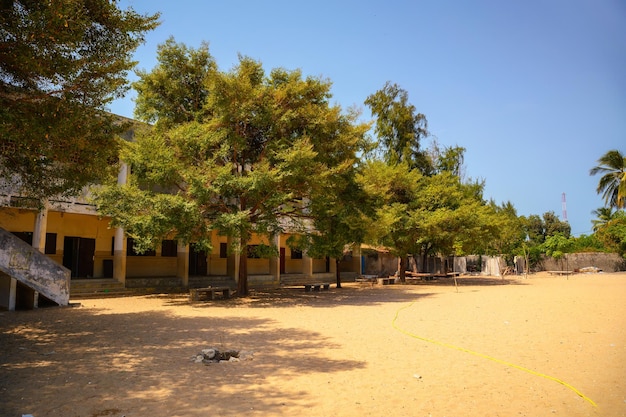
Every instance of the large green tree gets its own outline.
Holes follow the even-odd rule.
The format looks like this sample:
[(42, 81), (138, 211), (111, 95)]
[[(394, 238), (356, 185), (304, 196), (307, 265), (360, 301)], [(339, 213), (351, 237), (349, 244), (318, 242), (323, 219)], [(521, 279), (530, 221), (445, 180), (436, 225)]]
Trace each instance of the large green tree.
[[(314, 77), (303, 77), (300, 71), (274, 70), (266, 74), (260, 63), (241, 56), (238, 65), (229, 72), (205, 71), (206, 100), (192, 120), (172, 119), (168, 111), (174, 102), (192, 98), (198, 90), (181, 88), (177, 96), (164, 96), (154, 78), (159, 78), (170, 62), (162, 59), (153, 72), (141, 74), (140, 102), (147, 104), (141, 111), (158, 118), (157, 128), (139, 137), (124, 156), (132, 168), (134, 182), (124, 187), (112, 187), (100, 192), (99, 208), (103, 214), (112, 216), (114, 224), (121, 226), (147, 246), (156, 244), (165, 236), (173, 236), (188, 242), (207, 240), (212, 230), (231, 238), (231, 248), (240, 254), (238, 290), (242, 296), (248, 293), (247, 261), (248, 243), (253, 234), (270, 237), (286, 230), (293, 231), (306, 230), (313, 215), (311, 208), (321, 200), (334, 198), (332, 185), (355, 166), (356, 158), (368, 126), (355, 124), (356, 114), (344, 114), (339, 107), (330, 104), (330, 82)], [(186, 50), (178, 45), (164, 45), (160, 57)], [(149, 110), (148, 102), (163, 103), (163, 113), (155, 106)], [(195, 53), (186, 52), (188, 65), (193, 65)], [(276, 247), (262, 254), (276, 256)], [(150, 94), (150, 100), (143, 100), (143, 94)], [(204, 67), (206, 60), (200, 60), (197, 65)], [(162, 119), (168, 122), (159, 128)]]
[(607, 206), (618, 208), (626, 208), (626, 157), (618, 150), (610, 150), (601, 157), (598, 161), (598, 165), (594, 167), (590, 170), (590, 175), (594, 175), (601, 174), (597, 189), (597, 193), (602, 195)]
[(107, 167), (117, 160), (118, 145), (114, 133), (118, 130), (116, 118), (102, 111), (111, 100), (122, 96), (128, 89), (126, 77), (129, 70), (133, 68), (132, 53), (144, 39), (144, 34), (157, 26), (158, 15), (139, 15), (131, 9), (119, 10), (116, 1), (102, 0), (69, 0), (47, 1), (4, 0), (0, 2), (0, 177), (23, 193), (39, 199), (61, 194), (76, 194), (87, 184), (99, 180)]

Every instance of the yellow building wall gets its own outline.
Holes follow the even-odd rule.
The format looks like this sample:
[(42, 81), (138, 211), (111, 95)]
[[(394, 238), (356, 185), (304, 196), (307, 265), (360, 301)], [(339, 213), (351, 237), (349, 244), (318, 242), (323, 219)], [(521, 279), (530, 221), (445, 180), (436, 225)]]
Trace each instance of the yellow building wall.
[(10, 232), (32, 232), (34, 229), (35, 220), (37, 212), (29, 210), (6, 207), (2, 207), (0, 210), (0, 227), (1, 227)]
[(127, 256), (127, 271), (126, 276), (131, 278), (134, 277), (169, 277), (176, 276), (177, 272), (177, 257), (162, 257), (158, 252), (156, 256)]
[(327, 272), (326, 269), (326, 260), (324, 259), (313, 259), (313, 266), (312, 264), (313, 273), (323, 273)]
[[(265, 275), (270, 274), (270, 260), (266, 258), (248, 258), (247, 269), (249, 275)], [(260, 244), (269, 245), (268, 239), (264, 236), (253, 235), (248, 243), (250, 245), (258, 245)]]
[(213, 231), (211, 238), (212, 251), (208, 254), (207, 259), (207, 274), (217, 276), (224, 276), (228, 275), (227, 266), (228, 262), (228, 258), (220, 258), (220, 243), (227, 243), (227, 237), (218, 235), (217, 231)]

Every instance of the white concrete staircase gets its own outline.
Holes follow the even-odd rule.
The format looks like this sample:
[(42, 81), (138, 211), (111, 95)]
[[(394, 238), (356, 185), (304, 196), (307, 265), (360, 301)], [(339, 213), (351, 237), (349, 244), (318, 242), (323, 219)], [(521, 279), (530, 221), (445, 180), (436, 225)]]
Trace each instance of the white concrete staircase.
[(25, 287), (32, 290), (33, 294), (37, 293), (60, 305), (69, 305), (70, 271), (50, 258), (0, 227), (0, 271), (4, 273), (0, 278), (0, 305), (9, 309), (14, 309), (17, 289), (16, 281), (20, 283), (20, 288)]

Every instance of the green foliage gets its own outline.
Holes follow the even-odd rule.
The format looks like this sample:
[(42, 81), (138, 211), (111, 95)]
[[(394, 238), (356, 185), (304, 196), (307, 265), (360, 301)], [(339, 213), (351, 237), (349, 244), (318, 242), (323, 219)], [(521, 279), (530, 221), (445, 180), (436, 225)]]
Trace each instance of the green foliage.
[(523, 255), (523, 251), (519, 251), (526, 237), (523, 225), (523, 218), (517, 216), (516, 210), (511, 202), (507, 202), (499, 206), (492, 200), (489, 204), (493, 214), (491, 220), (491, 224), (497, 232), (492, 239), (486, 241), (484, 247), (481, 252), (488, 254), (501, 255), (505, 254), (512, 255)]
[(466, 148), (458, 146), (442, 146), (434, 139), (428, 152), (433, 165), (434, 172), (442, 172), (447, 171), (462, 179), (464, 178), (464, 174), (463, 170), (464, 166), (464, 156)]
[(136, 71), (140, 79), (132, 84), (137, 93), (135, 116), (140, 120), (170, 127), (177, 124), (201, 119), (207, 115), (203, 113), (206, 107), (206, 103), (211, 87), (209, 83), (211, 72), (217, 71), (217, 66), (209, 51), (209, 43), (202, 43), (200, 48), (196, 49), (175, 42), (174, 38), (170, 37), (165, 43), (158, 46), (157, 55), (158, 65), (150, 72), (143, 70)]
[(485, 204), (482, 198), (481, 188), (476, 183), (466, 184), (461, 183), (458, 177), (446, 171), (432, 176), (422, 176), (417, 169), (412, 170), (405, 164), (389, 165), (381, 161), (369, 161), (358, 181), (372, 197), (376, 210), (369, 229), (368, 242), (389, 248), (396, 256), (405, 257), (410, 254), (420, 254), (425, 257), (430, 253), (448, 254), (467, 254), (483, 246), (485, 241), (493, 239), (497, 231), (492, 220), (494, 214), (492, 208)]
[(556, 233), (546, 238), (545, 242), (543, 243), (542, 247), (546, 255), (553, 257), (555, 259), (561, 259), (565, 253), (569, 253), (573, 245), (571, 240), (566, 237), (560, 233)]
[(559, 220), (554, 212), (547, 212), (543, 214), (543, 217), (532, 215), (521, 218), (523, 230), (525, 233), (531, 245), (540, 245), (544, 243), (548, 237), (559, 234), (569, 238), (571, 231), (571, 226), (566, 222)]
[(592, 221), (592, 228), (594, 232), (597, 232), (601, 227), (605, 225), (609, 222), (613, 220), (618, 213), (618, 211), (614, 211), (614, 207), (601, 207), (591, 212), (598, 217)]
[(597, 193), (602, 195), (607, 206), (622, 209), (626, 207), (626, 157), (618, 150), (610, 150), (598, 160), (598, 165), (594, 167), (590, 170), (590, 175), (602, 174), (597, 187)]
[(582, 235), (576, 238), (572, 238), (572, 246), (571, 251), (572, 253), (589, 252), (605, 252), (608, 250), (600, 239), (594, 234), (592, 235)]
[(41, 199), (61, 194), (78, 194), (84, 185), (98, 181), (107, 174), (107, 168), (116, 162), (119, 144), (115, 137), (123, 128), (113, 116), (102, 112), (110, 101), (123, 95), (128, 89), (126, 78), (128, 72), (135, 64), (132, 60), (132, 53), (143, 40), (145, 32), (157, 26), (158, 15), (142, 16), (129, 9), (124, 11), (117, 8), (116, 2), (101, 0), (69, 0), (49, 2), (16, 0), (8, 0), (0, 3), (0, 108), (0, 175), (23, 193)]
[(397, 85), (387, 82), (382, 89), (367, 97), (365, 104), (369, 106), (372, 114), (376, 118), (375, 131), (383, 148), (383, 152), (386, 162), (390, 164), (405, 163), (412, 169), (417, 168), (424, 174), (431, 174), (433, 169), (429, 156), (421, 149), (420, 143), (428, 134), (426, 117), (422, 114), (416, 112), (416, 107), (408, 102), (408, 93)]
[(602, 242), (607, 249), (614, 251), (622, 255), (626, 254), (626, 213), (622, 210), (618, 210), (612, 217), (612, 219), (599, 226), (595, 234), (598, 240)]

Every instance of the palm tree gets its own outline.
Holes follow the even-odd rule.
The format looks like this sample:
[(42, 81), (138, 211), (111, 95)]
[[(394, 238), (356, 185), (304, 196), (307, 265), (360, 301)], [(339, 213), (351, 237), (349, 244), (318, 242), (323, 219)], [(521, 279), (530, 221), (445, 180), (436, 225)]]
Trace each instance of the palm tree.
[(613, 209), (613, 207), (601, 207), (592, 211), (592, 214), (598, 217), (594, 220), (592, 220), (592, 231), (596, 232), (603, 226), (605, 225), (615, 218), (616, 213)]
[(598, 184), (597, 193), (602, 195), (607, 206), (614, 207), (619, 209), (626, 207), (626, 159), (619, 150), (610, 150), (598, 160), (598, 166), (594, 167), (590, 170), (590, 175), (603, 174)]

